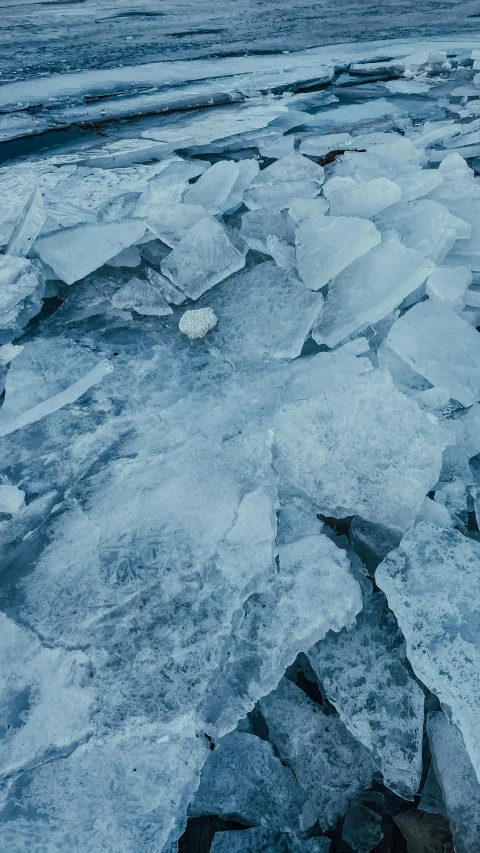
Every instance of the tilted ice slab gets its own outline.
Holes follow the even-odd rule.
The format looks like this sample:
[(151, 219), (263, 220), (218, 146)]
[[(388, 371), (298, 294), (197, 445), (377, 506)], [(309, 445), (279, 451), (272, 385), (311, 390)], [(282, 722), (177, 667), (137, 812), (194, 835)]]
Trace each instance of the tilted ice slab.
[(372, 783), (373, 767), (367, 751), (347, 730), (342, 721), (336, 716), (326, 713), (320, 705), (314, 702), (293, 683), (283, 677), (277, 689), (260, 701), (260, 708), (268, 726), (270, 740), (275, 746), (282, 761), (292, 769), (298, 782), (308, 796), (318, 815), (320, 825), (324, 830), (334, 826), (337, 820), (345, 814), (350, 800)]
[(454, 723), (459, 729), (478, 778), (480, 778), (480, 738), (479, 734), (480, 662), (477, 631), (480, 596), (480, 585), (478, 571), (480, 549), (477, 543), (465, 537), (458, 530), (444, 529), (423, 522), (405, 536), (397, 550), (388, 555), (376, 572), (376, 582), (386, 593), (389, 605), (395, 614), (406, 640), (408, 657), (417, 676), (438, 697)]
[(394, 323), (386, 339), (386, 344), (394, 350), (411, 368), (422, 375), (433, 385), (446, 387), (452, 398), (457, 400), (464, 406), (469, 406), (480, 400), (480, 337), (474, 328), (461, 317), (435, 299), (430, 299), (414, 306)]
[(308, 652), (308, 656), (330, 700), (338, 710), (341, 718), (351, 733), (368, 749), (386, 784), (404, 798), (412, 800), (419, 787), (422, 770), (422, 750), (424, 711), (424, 695), (417, 683), (412, 679), (403, 663), (405, 656), (403, 640), (394, 620), (386, 608), (384, 597), (377, 593), (366, 599), (364, 608), (357, 617), (355, 625), (336, 634), (330, 632)]
[(411, 293), (417, 289), (434, 270), (434, 264), (416, 251), (405, 247), (394, 235), (390, 235), (380, 244), (352, 263), (331, 282), (324, 311), (315, 327), (313, 335), (316, 341), (332, 347), (367, 324), (377, 322), (385, 317), (394, 309)]
[(315, 290), (320, 289), (355, 260), (380, 243), (381, 237), (374, 224), (366, 219), (351, 217), (310, 217), (303, 219), (296, 226), (296, 255), (299, 274), (307, 286)]
[(440, 785), (457, 853), (477, 853), (480, 847), (480, 786), (467, 752), (460, 742), (458, 734), (448, 722), (446, 715), (440, 712), (428, 714), (427, 729), (436, 777)]
[(288, 483), (297, 493), (307, 495), (324, 515), (340, 518), (358, 514), (366, 520), (403, 532), (411, 525), (429, 489), (436, 483), (441, 467), (441, 457), (447, 438), (433, 416), (423, 413), (417, 405), (395, 389), (390, 374), (376, 369), (352, 384), (341, 386), (336, 393), (321, 395), (281, 407), (275, 419), (276, 467), (280, 478)]

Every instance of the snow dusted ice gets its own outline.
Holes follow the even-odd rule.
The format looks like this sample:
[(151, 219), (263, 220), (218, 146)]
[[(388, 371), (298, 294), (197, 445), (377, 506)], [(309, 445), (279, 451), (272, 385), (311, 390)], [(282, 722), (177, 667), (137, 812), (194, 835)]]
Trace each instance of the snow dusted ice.
[[(232, 57), (49, 76), (41, 104), (31, 82), (21, 80), (0, 86), (4, 139), (104, 120), (104, 139), (85, 136), (0, 166), (0, 534), (1, 834), (11, 852), (68, 850), (90, 853), (273, 853), (376, 853), (390, 838), (425, 839), (426, 851), (478, 853), (480, 842), (479, 636), (480, 488), (480, 53), (476, 41), (339, 45), (283, 56)], [(136, 124), (109, 125), (107, 119), (137, 116)]]

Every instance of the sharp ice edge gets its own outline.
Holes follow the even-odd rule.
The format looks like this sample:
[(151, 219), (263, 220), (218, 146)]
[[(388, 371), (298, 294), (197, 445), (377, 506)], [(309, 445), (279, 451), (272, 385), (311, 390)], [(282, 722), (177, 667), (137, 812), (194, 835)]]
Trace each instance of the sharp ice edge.
[[(0, 476), (0, 540), (6, 572), (2, 585), (2, 699), (7, 721), (0, 733), (5, 838), (15, 853), (35, 844), (124, 851), (173, 850), (189, 814), (233, 817), (255, 829), (216, 835), (212, 850), (327, 852), (329, 839), (303, 837), (344, 820), (342, 838), (358, 853), (369, 853), (381, 838), (377, 807), (388, 789), (411, 801), (421, 786), (424, 711), (437, 697), (445, 713), (428, 711), (427, 727), (433, 761), (419, 803), (429, 804), (433, 788), (461, 853), (477, 853), (480, 827), (478, 716), (478, 500), (480, 192), (472, 165), (479, 154), (479, 135), (470, 41), (443, 42), (338, 46), (289, 55), (159, 64), (45, 78), (48, 106), (37, 104), (38, 88), (20, 81), (0, 88), (0, 102), (8, 111), (15, 98), (32, 113), (15, 111), (2, 127), (5, 138), (78, 122), (210, 104), (210, 109), (151, 122), (132, 139), (113, 129), (108, 140), (11, 163), (0, 169), (3, 209), (0, 231), (0, 382), (6, 393), (0, 414), (4, 464)], [(83, 103), (84, 93), (112, 96)], [(158, 91), (137, 92), (147, 82)]]

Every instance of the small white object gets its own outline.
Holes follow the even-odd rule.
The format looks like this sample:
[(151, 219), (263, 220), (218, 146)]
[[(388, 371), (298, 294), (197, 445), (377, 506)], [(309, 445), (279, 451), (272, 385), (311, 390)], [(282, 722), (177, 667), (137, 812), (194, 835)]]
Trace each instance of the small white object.
[(217, 318), (214, 312), (209, 308), (187, 310), (182, 316), (179, 323), (179, 327), (180, 331), (192, 340), (202, 338), (212, 329), (217, 325)]
[(25, 493), (13, 485), (0, 485), (0, 513), (14, 514), (17, 513), (24, 503)]

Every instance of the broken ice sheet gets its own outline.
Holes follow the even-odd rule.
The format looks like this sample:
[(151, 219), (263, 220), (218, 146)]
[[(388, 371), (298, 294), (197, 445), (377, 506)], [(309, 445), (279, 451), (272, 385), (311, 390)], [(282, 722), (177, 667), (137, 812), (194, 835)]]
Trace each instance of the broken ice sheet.
[(13, 485), (2, 483), (0, 486), (0, 513), (13, 514), (17, 513), (23, 505), (25, 500), (25, 492)]
[(404, 531), (411, 525), (427, 493), (437, 481), (441, 468), (441, 457), (448, 440), (434, 417), (426, 414), (412, 401), (395, 389), (391, 377), (386, 371), (375, 370), (352, 383), (339, 387), (336, 393), (328, 393), (283, 406), (275, 417), (276, 466), (281, 482), (288, 482), (297, 494), (309, 496), (323, 515), (338, 518), (355, 515), (393, 530)]
[(422, 522), (405, 536), (397, 550), (389, 554), (376, 571), (376, 582), (385, 593), (406, 640), (408, 658), (417, 676), (440, 700), (453, 722), (459, 729), (478, 778), (480, 774), (479, 703), (478, 603), (480, 599), (478, 569), (480, 550), (478, 544), (455, 530), (436, 527)]
[(319, 823), (323, 830), (334, 826), (339, 817), (344, 815), (351, 799), (372, 783), (373, 767), (367, 751), (347, 730), (338, 716), (328, 713), (288, 679), (283, 678), (277, 689), (260, 701), (260, 709), (267, 723), (270, 741), (274, 744), (283, 763), (292, 769), (299, 784), (308, 796), (318, 815)]
[(161, 270), (172, 282), (192, 299), (196, 300), (206, 291), (240, 269), (245, 265), (245, 256), (234, 247), (222, 225), (213, 219), (204, 218), (190, 228), (173, 250), (162, 263)]
[(304, 790), (299, 786), (294, 773), (283, 764), (276, 755), (271, 744), (251, 734), (236, 731), (228, 734), (217, 743), (213, 752), (208, 758), (203, 768), (199, 787), (189, 808), (189, 815), (215, 814), (228, 819), (233, 819), (250, 826), (263, 826), (273, 830), (303, 834), (316, 822), (317, 815)]
[(300, 355), (304, 342), (323, 305), (323, 295), (313, 293), (297, 278), (280, 269), (273, 262), (266, 262), (241, 272), (211, 293), (208, 303), (218, 318), (219, 324), (212, 337), (213, 343), (224, 352), (236, 363), (253, 362), (268, 358), (294, 358)]
[(205, 172), (196, 183), (189, 187), (184, 197), (184, 201), (188, 204), (202, 205), (206, 211), (212, 214), (218, 214), (229, 210), (241, 203), (244, 189), (249, 187), (258, 171), (258, 163), (254, 160), (245, 160), (238, 163), (230, 160), (223, 160), (216, 163)]
[(330, 632), (308, 652), (308, 656), (330, 700), (336, 708), (348, 729), (369, 751), (375, 764), (382, 773), (385, 784), (406, 799), (412, 799), (419, 787), (422, 769), (422, 746), (424, 711), (424, 696), (421, 689), (409, 674), (404, 664), (405, 654), (403, 639), (392, 616), (386, 607), (384, 596), (377, 593), (367, 598), (354, 626), (337, 633)]
[(407, 247), (415, 250), (436, 262), (441, 263), (458, 238), (465, 235), (469, 238), (469, 231), (463, 231), (466, 223), (451, 216), (446, 207), (431, 199), (419, 199), (414, 201), (397, 204), (376, 216), (375, 222), (382, 231), (395, 230), (402, 241)]
[(142, 237), (145, 231), (145, 224), (139, 219), (93, 225), (82, 225), (69, 228), (38, 238), (33, 245), (40, 258), (52, 268), (58, 278), (68, 284), (72, 284), (100, 267)]
[(426, 378), (433, 386), (444, 386), (448, 389), (450, 396), (464, 406), (469, 406), (480, 400), (480, 337), (477, 331), (462, 318), (436, 299), (430, 299), (414, 306), (395, 322), (387, 335), (386, 344), (415, 371)]
[(312, 217), (301, 219), (296, 228), (296, 255), (299, 274), (307, 286), (314, 290), (319, 290), (355, 260), (380, 243), (381, 235), (373, 223), (365, 219), (353, 217)]
[(369, 323), (373, 324), (384, 318), (410, 294), (416, 290), (434, 270), (433, 263), (414, 250), (406, 248), (393, 233), (387, 237), (378, 245), (353, 262), (331, 282), (323, 313), (315, 327), (313, 334), (316, 341), (333, 347), (350, 335)]
[(273, 832), (267, 828), (259, 827), (244, 830), (217, 832), (212, 842), (211, 853), (328, 853), (330, 846), (330, 838), (317, 838), (301, 839), (287, 833)]

